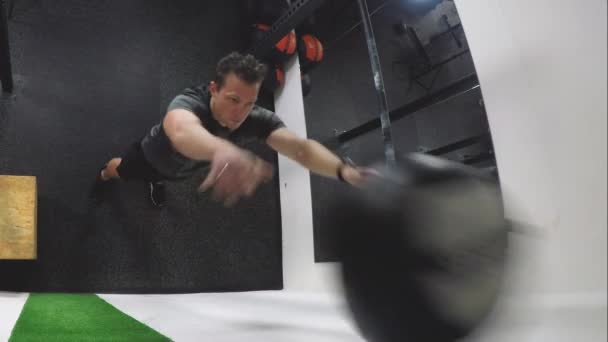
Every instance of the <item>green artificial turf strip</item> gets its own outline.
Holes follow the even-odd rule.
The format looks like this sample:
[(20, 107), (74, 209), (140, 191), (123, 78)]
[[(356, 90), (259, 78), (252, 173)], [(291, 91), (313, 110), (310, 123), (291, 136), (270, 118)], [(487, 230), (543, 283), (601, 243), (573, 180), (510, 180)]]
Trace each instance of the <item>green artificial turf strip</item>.
[(169, 339), (154, 330), (125, 314), (95, 295), (89, 294), (31, 294), (26, 302), (18, 320), (12, 332), (9, 342), (50, 341), (60, 341), (64, 342), (77, 341), (169, 341)]

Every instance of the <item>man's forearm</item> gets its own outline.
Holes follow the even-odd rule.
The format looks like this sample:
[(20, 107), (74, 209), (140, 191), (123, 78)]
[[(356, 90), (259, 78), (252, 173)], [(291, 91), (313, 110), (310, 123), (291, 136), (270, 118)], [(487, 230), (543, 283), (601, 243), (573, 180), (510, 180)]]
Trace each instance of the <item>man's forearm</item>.
[(297, 161), (312, 172), (323, 176), (336, 178), (337, 174), (337, 170), (343, 162), (337, 156), (321, 144), (313, 140), (308, 139), (304, 142), (301, 154)]
[(211, 160), (216, 151), (223, 149), (235, 148), (235, 146), (229, 142), (223, 139), (214, 136), (201, 127), (197, 127), (196, 125), (192, 125), (189, 127), (185, 127), (170, 137), (173, 146), (178, 152), (187, 157), (194, 160)]

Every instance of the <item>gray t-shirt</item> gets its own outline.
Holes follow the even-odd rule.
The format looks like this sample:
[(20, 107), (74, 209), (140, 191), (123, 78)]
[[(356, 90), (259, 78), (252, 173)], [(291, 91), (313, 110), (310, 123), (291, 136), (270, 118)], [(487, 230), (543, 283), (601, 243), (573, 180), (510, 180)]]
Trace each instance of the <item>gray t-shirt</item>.
[[(285, 126), (279, 117), (273, 112), (256, 105), (239, 128), (231, 132), (226, 128), (221, 126), (213, 117), (210, 110), (210, 94), (207, 85), (201, 85), (196, 87), (187, 88), (170, 103), (167, 110), (184, 109), (192, 112), (199, 117), (204, 128), (214, 135), (227, 140), (241, 147), (254, 141), (265, 142), (268, 136), (275, 130)], [(141, 144), (143, 152), (147, 160), (158, 172), (167, 177), (175, 179), (189, 177), (200, 168), (208, 166), (209, 162), (189, 159), (174, 149), (162, 126), (162, 122), (153, 127), (150, 131), (142, 140)]]

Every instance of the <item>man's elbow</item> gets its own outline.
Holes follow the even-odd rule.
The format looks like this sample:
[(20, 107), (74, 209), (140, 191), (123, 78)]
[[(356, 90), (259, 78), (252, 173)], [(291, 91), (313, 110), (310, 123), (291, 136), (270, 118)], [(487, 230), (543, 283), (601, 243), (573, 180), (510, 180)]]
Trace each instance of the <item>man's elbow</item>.
[(171, 111), (166, 114), (163, 120), (163, 129), (165, 133), (171, 142), (175, 145), (179, 145), (179, 141), (183, 140), (186, 133), (186, 125), (185, 121), (179, 112)]

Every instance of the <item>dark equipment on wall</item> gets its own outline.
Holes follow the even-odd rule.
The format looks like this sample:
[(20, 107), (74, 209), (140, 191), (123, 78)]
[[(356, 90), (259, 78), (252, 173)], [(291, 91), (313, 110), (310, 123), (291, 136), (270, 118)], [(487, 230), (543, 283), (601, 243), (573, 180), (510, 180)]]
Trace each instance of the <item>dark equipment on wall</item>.
[(457, 43), (458, 48), (463, 48), (463, 44), (454, 31), (456, 28), (461, 27), (460, 23), (456, 25), (451, 25), (448, 19), (447, 15), (443, 14), (441, 18), (442, 22), (444, 23), (447, 28), (447, 32), (451, 35), (452, 39)]
[(415, 29), (404, 21), (394, 25), (393, 28), (398, 37), (400, 37), (404, 44), (404, 51), (406, 56), (400, 60), (395, 61), (393, 65), (404, 65), (408, 67), (411, 80), (415, 82), (428, 92), (433, 88), (433, 83), (429, 86), (423, 84), (420, 79), (432, 71), (436, 71), (435, 77), (443, 66), (471, 52), (466, 48), (456, 33), (456, 31), (462, 29), (462, 25), (459, 23), (455, 25), (450, 24), (446, 15), (443, 15), (441, 20), (446, 25), (447, 30), (440, 33), (431, 38), (431, 43), (444, 35), (449, 34), (456, 45), (461, 51), (457, 52), (438, 62), (433, 62), (428, 54)]
[(428, 66), (431, 64), (431, 60), (427, 53), (414, 28), (406, 23), (407, 22), (403, 21), (398, 24), (394, 24), (393, 28), (398, 37), (402, 37), (406, 44), (406, 50), (407, 54), (408, 64), (415, 65), (421, 65)]
[[(273, 18), (273, 23), (267, 31), (265, 31), (252, 41), (252, 45), (248, 51), (261, 60), (267, 61), (271, 65), (273, 65), (272, 58), (277, 43), (301, 24), (305, 22), (326, 0), (293, 0), (288, 8), (279, 10), (262, 10), (256, 9), (257, 4), (264, 3), (264, 1), (249, 0), (246, 6), (254, 23), (264, 17), (260, 12), (265, 13), (266, 17)], [(267, 92), (274, 93), (280, 83), (276, 74), (272, 73), (263, 84), (263, 89)], [(303, 90), (310, 90), (309, 83), (306, 77), (303, 80)], [(274, 19), (278, 14), (281, 13), (279, 17)]]
[[(284, 63), (296, 52), (297, 46), (297, 38), (295, 32), (290, 32), (282, 38), (277, 42), (272, 50), (269, 54), (267, 58), (269, 61), (275, 64), (280, 64)], [(259, 41), (270, 28), (269, 25), (257, 23), (253, 27), (253, 38), (254, 42)]]
[(290, 7), (281, 13), (283, 13), (279, 18), (275, 20), (268, 31), (264, 33), (264, 36), (251, 47), (249, 52), (258, 58), (263, 59), (267, 58), (274, 46), (279, 40), (301, 24), (311, 16), (326, 0), (292, 0)]
[(316, 36), (309, 34), (304, 34), (299, 37), (298, 42), (298, 54), (300, 65), (301, 70), (303, 73), (307, 73), (321, 62), (323, 58), (324, 52), (323, 46), (320, 40)]
[(385, 169), (361, 190), (350, 189), (334, 197), (327, 224), (336, 228), (333, 240), (339, 253), (346, 296), (356, 322), (364, 336), (372, 342), (423, 341), (442, 342), (455, 341), (469, 334), (480, 325), (492, 310), (501, 289), (507, 255), (509, 223), (505, 220), (500, 190), (496, 180), (471, 167), (424, 154), (412, 154), (400, 160), (394, 169)]

